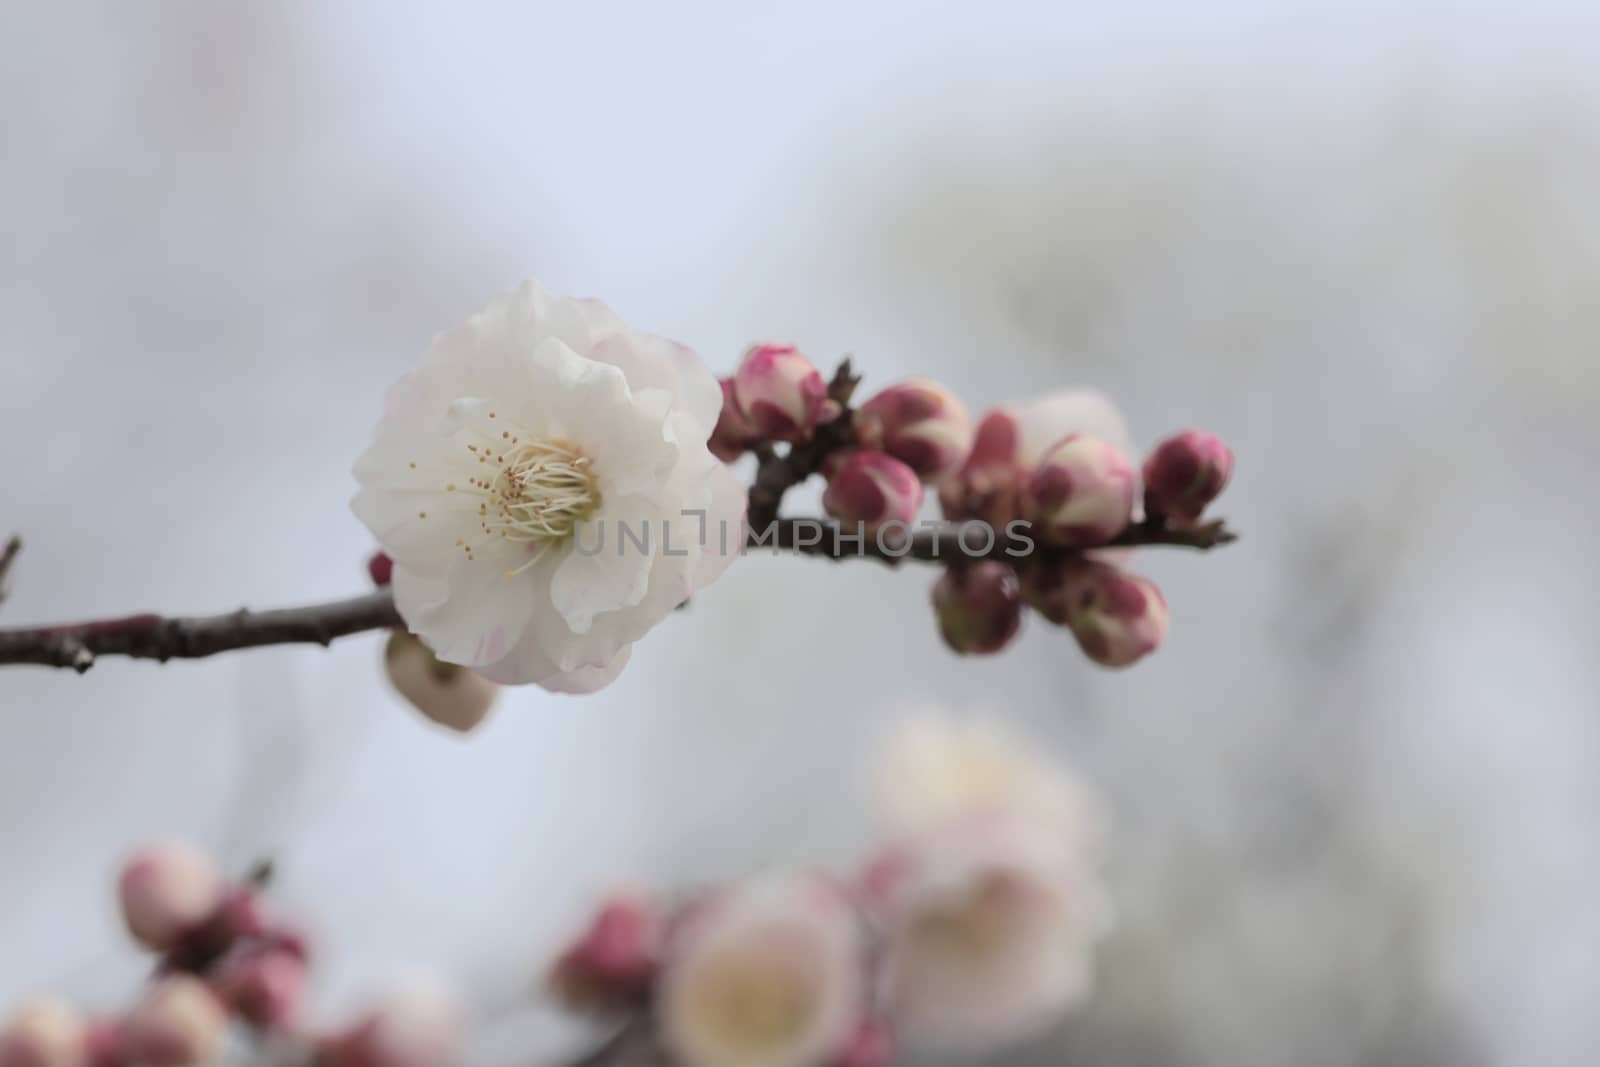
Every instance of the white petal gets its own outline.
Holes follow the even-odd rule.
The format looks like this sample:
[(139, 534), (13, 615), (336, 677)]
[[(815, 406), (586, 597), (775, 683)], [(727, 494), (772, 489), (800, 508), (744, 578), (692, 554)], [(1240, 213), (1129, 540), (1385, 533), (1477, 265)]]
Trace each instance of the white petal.
[(536, 568), (514, 573), (527, 559), (527, 546), (493, 538), (475, 553), (475, 559), (458, 558), (442, 580), (415, 574), (397, 565), (394, 580), (396, 607), (409, 628), (426, 642), (441, 660), (466, 666), (480, 666), (500, 660), (519, 642), (532, 614), (538, 582), (546, 576)]
[(610, 662), (599, 666), (586, 666), (572, 671), (555, 674), (540, 678), (537, 682), (541, 687), (553, 692), (575, 694), (589, 693), (605, 687), (615, 680), (630, 659), (632, 646), (628, 645), (617, 653)]
[(552, 603), (573, 632), (583, 635), (591, 629), (596, 615), (639, 604), (648, 589), (652, 566), (664, 548), (662, 540), (669, 526), (653, 500), (636, 496), (605, 500), (599, 515), (577, 527), (573, 549), (562, 561), (555, 572), (550, 589)]
[(1131, 439), (1121, 412), (1102, 392), (1088, 388), (1073, 388), (1054, 392), (1019, 407), (1014, 411), (1019, 425), (1019, 458), (1025, 467), (1034, 465), (1051, 446), (1070, 434), (1082, 434), (1098, 438), (1111, 444), (1133, 459)]

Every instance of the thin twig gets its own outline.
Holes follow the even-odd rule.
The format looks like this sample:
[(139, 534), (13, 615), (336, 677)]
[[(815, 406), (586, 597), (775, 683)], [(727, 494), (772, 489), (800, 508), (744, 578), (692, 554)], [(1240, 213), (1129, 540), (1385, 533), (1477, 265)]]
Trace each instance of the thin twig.
[(9, 575), (13, 564), (21, 550), (23, 544), (20, 536), (13, 534), (0, 551), (0, 603), (3, 603), (7, 596)]
[[(338, 637), (404, 625), (387, 590), (338, 601), (257, 612), (246, 609), (214, 616), (174, 617), (147, 614), (53, 626), (0, 629), (0, 664), (33, 664), (87, 671), (99, 656), (115, 655), (158, 660), (200, 658), (237, 649), (295, 643), (329, 644)], [(860, 537), (828, 520), (787, 518), (750, 532), (745, 549), (789, 552), (833, 559), (871, 559), (892, 565), (905, 561), (956, 566), (979, 559), (997, 559), (1021, 565), (1073, 555), (1072, 551), (1027, 542), (973, 523), (947, 524), (900, 539), (887, 529), (881, 539), (871, 534)], [(1132, 526), (1109, 546), (1172, 546), (1206, 549), (1234, 541), (1235, 535), (1219, 521), (1186, 531), (1148, 523)]]

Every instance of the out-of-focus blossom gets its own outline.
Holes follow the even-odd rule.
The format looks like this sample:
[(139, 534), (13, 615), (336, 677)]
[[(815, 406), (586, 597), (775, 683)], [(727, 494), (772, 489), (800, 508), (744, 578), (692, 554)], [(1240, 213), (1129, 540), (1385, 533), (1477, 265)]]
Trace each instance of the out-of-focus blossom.
[(56, 997), (37, 997), (26, 1002), (16, 1009), (0, 1031), (0, 1067), (86, 1067), (88, 1060), (88, 1022), (70, 1003)]
[(1164, 598), (1154, 583), (1109, 564), (1090, 560), (1068, 560), (1025, 568), (1023, 575), (1024, 595), (1037, 611), (1053, 622), (1069, 627), (1087, 657), (1110, 668), (1128, 666), (1159, 647), (1167, 633), (1168, 613)]
[(146, 1067), (187, 1067), (214, 1061), (221, 1051), (227, 1024), (226, 1012), (220, 1001), (201, 980), (186, 974), (173, 974), (156, 981), (125, 1019), (121, 1034), (121, 1052), (126, 1061)]
[(725, 462), (732, 462), (763, 438), (754, 423), (743, 414), (735, 395), (733, 377), (721, 378), (722, 403), (719, 415), (713, 431), (708, 441), (709, 451)]
[(921, 481), (910, 467), (886, 453), (863, 449), (852, 451), (830, 466), (822, 504), (829, 514), (848, 526), (862, 525), (870, 531), (888, 522), (911, 523), (920, 509), (924, 493)]
[(430, 720), (451, 730), (465, 734), (479, 724), (491, 710), (499, 694), (500, 686), (474, 671), (440, 660), (416, 636), (397, 630), (390, 637), (385, 648), (385, 670), (392, 685), (408, 702)]
[(1020, 630), (1023, 606), (1017, 575), (1009, 565), (998, 561), (986, 560), (948, 569), (933, 586), (932, 599), (942, 637), (950, 648), (960, 654), (989, 654), (1004, 648)]
[(658, 1020), (664, 1044), (683, 1067), (819, 1067), (836, 1059), (844, 1050), (857, 1025), (863, 1003), (865, 955), (858, 915), (840, 888), (817, 878), (800, 878), (756, 882), (729, 888), (698, 904), (678, 924), (670, 938), (658, 992)]
[(1115, 447), (1099, 439), (1073, 433), (1047, 450), (1028, 476), (1023, 489), (1023, 512), (1041, 538), (1053, 544), (1080, 547), (1103, 545), (1128, 526), (1133, 512), (1135, 476), (1127, 458)]
[(924, 380), (912, 380), (890, 386), (874, 395), (854, 412), (854, 425), (857, 442), (865, 448), (883, 451), (905, 463), (925, 481), (934, 482), (962, 462), (970, 450), (973, 438), (972, 424), (959, 399), (942, 385)]
[(1086, 992), (1093, 941), (1104, 925), (1105, 903), (1077, 847), (1047, 824), (1016, 815), (997, 814), (958, 822), (910, 841), (874, 884), (876, 910), (883, 920), (885, 993), (897, 1034), (913, 1045), (984, 1050), (1031, 1038), (1052, 1025)]
[(1105, 926), (1108, 910), (1095, 873), (1101, 821), (1094, 803), (1072, 776), (1029, 753), (1021, 744), (988, 724), (924, 720), (903, 728), (890, 745), (881, 773), (882, 804), (889, 833), (886, 846), (869, 866), (864, 887), (882, 926), (884, 1003), (896, 1034), (911, 1045), (985, 1050), (1029, 1038), (1052, 1024), (1085, 992), (1093, 942)]
[(800, 350), (791, 345), (766, 343), (755, 345), (746, 351), (733, 378), (733, 392), (741, 412), (759, 438), (797, 442), (809, 440), (815, 427), (835, 410), (828, 400), (827, 386), (819, 370)]
[(125, 924), (136, 940), (154, 951), (164, 951), (173, 947), (185, 936), (209, 921), (223, 905), (228, 888), (210, 857), (200, 849), (180, 840), (152, 843), (134, 854), (123, 867), (118, 880), (119, 901)]
[(600, 301), (554, 298), (531, 281), (436, 340), (419, 369), (392, 388), (372, 443), (354, 466), (361, 488), (351, 505), (393, 560), (395, 604), (408, 626), (446, 662), (479, 668), (489, 679), (507, 684), (534, 682), (561, 692), (591, 691), (609, 683), (624, 666), (631, 646), (697, 589), (719, 576), (741, 547), (744, 489), (706, 446), (723, 404), (718, 382), (687, 347), (628, 328)]
[(443, 985), (418, 975), (394, 987), (342, 1032), (322, 1042), (318, 1063), (324, 1067), (454, 1067), (462, 1062), (463, 1019), (456, 997)]
[(1218, 436), (1202, 431), (1187, 431), (1162, 441), (1148, 456), (1143, 467), (1146, 511), (1153, 515), (1161, 515), (1181, 523), (1197, 521), (1204, 510), (1223, 490), (1231, 477), (1234, 459), (1231, 449)]

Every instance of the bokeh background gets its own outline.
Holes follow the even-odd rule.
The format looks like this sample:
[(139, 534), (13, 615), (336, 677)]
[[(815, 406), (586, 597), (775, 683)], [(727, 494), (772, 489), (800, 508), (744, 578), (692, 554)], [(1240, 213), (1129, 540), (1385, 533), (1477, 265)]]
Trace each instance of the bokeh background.
[(1118, 397), (1142, 443), (1194, 424), (1223, 433), (1240, 459), (1223, 511), (1246, 538), (1222, 553), (1147, 552), (1137, 565), (1169, 594), (1169, 646), (1130, 673), (1098, 672), (1042, 624), (998, 658), (959, 662), (940, 646), (925, 600), (932, 573), (752, 557), (642, 643), (618, 684), (582, 701), (514, 690), (485, 728), (462, 741), (428, 726), (385, 688), (375, 636), (166, 666), (105, 660), (85, 677), (21, 667), (0, 676), (0, 1003), (44, 985), (114, 1004), (142, 973), (115, 922), (109, 880), (123, 851), (145, 836), (182, 832), (214, 847), (235, 869), (274, 856), (280, 896), (321, 931), (319, 1008), (333, 1014), (398, 966), (435, 964), (464, 983), (485, 1018), (476, 1063), (555, 1064), (586, 1035), (534, 1005), (537, 969), (594, 892), (621, 879), (683, 885), (779, 863), (847, 862), (863, 848), (860, 776), (886, 723), (933, 704), (1003, 716), (1095, 781), (1116, 817), (1107, 860), (1121, 923), (1102, 954), (1096, 997), (1048, 1042), (997, 1062), (1141, 1067), (1591, 1065), (1600, 1047), (1600, 687), (1594, 655), (1600, 494), (1600, 8), (1581, 2), (744, 5), (12, 3), (0, 10), (0, 525), (28, 538), (0, 623), (293, 603), (360, 591), (368, 539), (347, 508), (350, 473), (386, 388), (436, 333), (525, 276), (610, 301), (632, 324), (686, 340), (721, 369), (754, 339), (795, 340), (823, 362), (853, 352), (872, 387), (913, 372), (941, 377), (979, 409), (1061, 384), (1094, 383)]

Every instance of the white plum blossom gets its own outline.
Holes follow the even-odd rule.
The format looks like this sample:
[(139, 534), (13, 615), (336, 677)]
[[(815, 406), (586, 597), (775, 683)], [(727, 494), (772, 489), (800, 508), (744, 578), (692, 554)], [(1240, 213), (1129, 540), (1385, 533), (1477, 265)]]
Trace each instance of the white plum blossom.
[(1094, 940), (1106, 928), (1109, 910), (1095, 870), (1100, 820), (1091, 801), (1071, 778), (1036, 759), (993, 728), (922, 723), (906, 730), (892, 747), (884, 772), (883, 793), (891, 840), (869, 869), (866, 887), (883, 930), (883, 992), (896, 1033), (911, 1046), (982, 1051), (1001, 1047), (1040, 1034), (1086, 993)]
[(824, 1067), (843, 1051), (860, 1022), (866, 989), (864, 977), (866, 958), (859, 916), (842, 888), (816, 877), (770, 878), (734, 886), (693, 905), (670, 936), (658, 989), (657, 1016), (664, 1044), (683, 1067)]
[(354, 466), (361, 487), (351, 505), (392, 559), (395, 603), (405, 623), (445, 661), (475, 668), (494, 681), (511, 684), (534, 682), (554, 691), (587, 692), (608, 684), (625, 665), (632, 644), (699, 588), (714, 580), (739, 552), (743, 538), (744, 489), (706, 446), (723, 404), (722, 389), (694, 353), (682, 345), (628, 328), (603, 302), (554, 297), (530, 281), (434, 341), (420, 368), (393, 386), (371, 444)]

